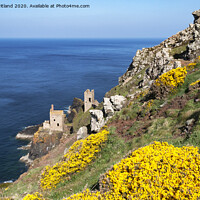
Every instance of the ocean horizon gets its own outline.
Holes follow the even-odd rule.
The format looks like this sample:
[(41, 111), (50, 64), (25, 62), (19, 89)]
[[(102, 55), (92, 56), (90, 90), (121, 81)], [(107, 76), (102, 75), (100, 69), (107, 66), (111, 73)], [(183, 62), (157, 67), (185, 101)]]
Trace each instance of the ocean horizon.
[(54, 103), (55, 109), (61, 109), (66, 110), (72, 103), (74, 97), (83, 99), (83, 94), (86, 89), (94, 89), (95, 93), (95, 99), (101, 102), (106, 92), (118, 84), (118, 78), (125, 73), (131, 62), (133, 57), (138, 49), (155, 46), (164, 40), (164, 38), (154, 38), (112, 39), (108, 38), (90, 39), (86, 38), (82, 39), (30, 39), (22, 38), (18, 39), (0, 38), (0, 106), (1, 110), (0, 115), (0, 161), (1, 165), (0, 170), (0, 183), (7, 181), (15, 181), (27, 168), (24, 163), (19, 162), (20, 157), (28, 152), (17, 149), (28, 142), (20, 141), (15, 139), (16, 134), (27, 126), (40, 124), (45, 120), (49, 119), (49, 113), (50, 105)]

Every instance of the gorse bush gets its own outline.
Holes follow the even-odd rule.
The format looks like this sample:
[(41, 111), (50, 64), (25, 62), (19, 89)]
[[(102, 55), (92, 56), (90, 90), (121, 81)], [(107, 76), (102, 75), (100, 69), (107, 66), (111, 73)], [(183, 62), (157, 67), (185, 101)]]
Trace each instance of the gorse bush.
[(88, 190), (90, 189), (86, 189), (86, 190), (80, 193), (76, 194), (75, 194), (71, 196), (64, 200), (96, 200), (100, 199), (98, 200), (102, 199), (102, 197), (100, 193), (101, 192), (95, 192), (93, 193)]
[(116, 194), (109, 192), (105, 192), (107, 193), (101, 194), (99, 191), (95, 192), (90, 192), (87, 188), (86, 190), (80, 193), (76, 194), (73, 195), (63, 200), (112, 200), (114, 199), (119, 200), (123, 200), (122, 196), (120, 196)]
[(173, 69), (163, 74), (157, 79), (156, 80), (154, 84), (157, 86), (164, 86), (162, 85), (166, 86), (171, 87), (169, 88), (173, 89), (183, 84), (186, 76), (187, 74), (187, 72), (186, 67), (179, 67), (175, 69)]
[(155, 81), (150, 90), (150, 93), (153, 98), (157, 98), (160, 99), (165, 97), (170, 93), (172, 93), (176, 91), (176, 89), (184, 83), (187, 74), (187, 70), (186, 67), (178, 67), (180, 68), (173, 69), (163, 74), (157, 79)]
[(122, 199), (192, 199), (197, 199), (200, 195), (200, 155), (198, 152), (198, 148), (192, 147), (186, 147), (178, 148), (173, 146), (166, 143), (154, 142), (154, 144), (141, 148), (133, 152), (129, 158), (122, 159), (120, 163), (113, 166), (113, 169), (106, 173), (102, 183), (105, 188), (109, 188), (109, 191), (114, 194), (123, 197)]
[(194, 69), (197, 64), (198, 63), (189, 63), (186, 67), (187, 70), (189, 71)]
[(112, 170), (105, 173), (101, 182), (103, 190), (107, 192), (90, 192), (88, 189), (80, 193), (71, 196), (65, 200), (106, 200), (147, 199), (157, 199), (155, 200), (172, 199), (176, 200), (183, 199), (190, 199), (195, 200), (200, 198), (200, 155), (198, 152), (198, 148), (192, 147), (184, 147), (180, 148), (172, 146), (165, 142), (162, 143), (158, 142), (153, 142), (155, 143), (132, 152), (129, 157), (121, 160), (121, 162), (113, 166)]
[(67, 153), (64, 157), (65, 160), (56, 164), (53, 167), (47, 166), (41, 176), (41, 187), (44, 189), (50, 189), (56, 187), (57, 184), (63, 180), (64, 180), (68, 179), (70, 175), (83, 169), (96, 158), (97, 153), (101, 151), (101, 148), (107, 139), (108, 131), (104, 129), (100, 132), (96, 134), (92, 134), (85, 139), (79, 140), (74, 143), (70, 148)]
[(37, 192), (33, 194), (29, 194), (24, 197), (23, 200), (45, 200), (41, 194)]

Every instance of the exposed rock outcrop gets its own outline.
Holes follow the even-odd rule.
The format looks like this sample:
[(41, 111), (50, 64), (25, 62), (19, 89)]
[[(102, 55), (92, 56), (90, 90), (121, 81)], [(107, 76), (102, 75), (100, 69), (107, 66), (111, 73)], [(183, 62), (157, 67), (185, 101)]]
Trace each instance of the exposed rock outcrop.
[(86, 126), (84, 126), (80, 128), (77, 133), (77, 140), (84, 139), (88, 136), (87, 133), (88, 135), (88, 130)]
[[(109, 97), (111, 98), (106, 98), (105, 96), (103, 106), (103, 111), (101, 110), (91, 110), (89, 111), (91, 116), (91, 121), (90, 125), (91, 129), (91, 132), (96, 133), (103, 127), (108, 120), (113, 116), (116, 111), (120, 111), (123, 107), (126, 102), (126, 98), (124, 96), (116, 95), (114, 96)], [(106, 118), (104, 121), (104, 117)], [(80, 132), (80, 129), (79, 130)], [(77, 134), (78, 136), (78, 133)]]
[(109, 118), (113, 116), (114, 115), (114, 111), (113, 106), (110, 100), (110, 98), (106, 98), (105, 96), (103, 105), (105, 116)]
[(90, 111), (91, 119), (91, 132), (97, 133), (101, 128), (102, 127), (103, 127), (105, 123), (103, 113), (101, 110), (90, 110), (89, 113)]
[(194, 17), (194, 24), (200, 24), (200, 10), (196, 10), (198, 11), (195, 11), (192, 13)]
[(30, 166), (33, 162), (33, 160), (29, 158), (29, 152), (27, 155), (23, 156), (20, 158), (20, 162), (24, 162), (27, 166)]
[(193, 36), (193, 40), (188, 46), (188, 59), (192, 59), (195, 58), (200, 55), (200, 10), (198, 10), (192, 13), (194, 17), (194, 23), (193, 27), (194, 29)]
[(111, 96), (110, 100), (113, 106), (114, 111), (120, 111), (123, 107), (126, 102), (126, 98), (124, 96), (116, 95), (115, 96)]
[(160, 44), (154, 47), (150, 48), (143, 48), (142, 50), (138, 50), (132, 62), (127, 71), (123, 76), (119, 78), (119, 83), (122, 84), (126, 83), (132, 79), (130, 78), (141, 75), (141, 80), (137, 86), (142, 87), (146, 86), (149, 87), (148, 84), (150, 80), (155, 80), (159, 76), (164, 73), (170, 70), (181, 66), (181, 60), (179, 59), (189, 60), (193, 59), (200, 55), (200, 20), (199, 16), (200, 10), (193, 12), (194, 18), (195, 16), (194, 24), (190, 24), (189, 27), (184, 30), (179, 32), (171, 37), (167, 39)]
[(23, 150), (29, 150), (31, 147), (32, 141), (27, 144), (28, 145), (22, 146), (16, 149)]
[(26, 128), (21, 131), (16, 135), (16, 139), (23, 140), (29, 140), (31, 141), (35, 132), (37, 132), (40, 126), (41, 128), (42, 124), (38, 124), (40, 125), (35, 125), (26, 127)]
[(109, 119), (110, 118), (113, 116), (115, 111), (120, 111), (123, 107), (126, 102), (126, 98), (124, 96), (116, 95), (114, 96), (109, 97), (111, 98), (106, 98), (106, 97), (104, 98), (103, 109), (105, 116), (105, 117)]
[(33, 160), (47, 154), (48, 152), (59, 144), (63, 134), (62, 132), (53, 132), (50, 134), (46, 131), (39, 131), (34, 134), (33, 141), (31, 144), (31, 148), (30, 149), (28, 158), (32, 160)]
[(18, 133), (16, 136), (16, 139), (21, 140), (30, 140), (31, 141), (33, 137), (33, 135), (27, 135)]

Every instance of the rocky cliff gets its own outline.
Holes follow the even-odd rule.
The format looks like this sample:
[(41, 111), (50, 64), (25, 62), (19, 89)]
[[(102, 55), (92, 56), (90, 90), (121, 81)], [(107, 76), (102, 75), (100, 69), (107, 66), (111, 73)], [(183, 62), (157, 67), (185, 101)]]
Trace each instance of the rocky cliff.
[(142, 50), (138, 50), (133, 60), (125, 74), (119, 78), (119, 84), (125, 84), (131, 81), (132, 77), (137, 76), (140, 80), (137, 87), (144, 87), (144, 86), (148, 87), (152, 84), (151, 80), (155, 80), (159, 76), (164, 73), (174, 68), (180, 67), (184, 61), (191, 60), (195, 58), (200, 55), (200, 10), (199, 10), (192, 13), (194, 17), (194, 24), (190, 24), (189, 27), (184, 30), (179, 32), (171, 37), (167, 39), (158, 45), (151, 48), (143, 48)]

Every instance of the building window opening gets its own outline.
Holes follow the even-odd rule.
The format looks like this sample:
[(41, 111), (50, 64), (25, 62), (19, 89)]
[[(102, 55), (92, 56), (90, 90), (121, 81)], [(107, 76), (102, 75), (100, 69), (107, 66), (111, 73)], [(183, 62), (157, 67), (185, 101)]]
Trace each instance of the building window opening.
[(57, 123), (57, 126), (59, 126), (59, 123)]
[(91, 98), (89, 98), (89, 102), (91, 102)]
[(55, 118), (54, 121), (56, 121)]

